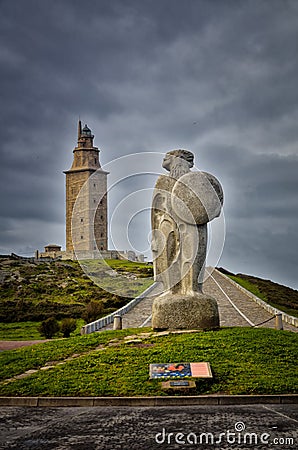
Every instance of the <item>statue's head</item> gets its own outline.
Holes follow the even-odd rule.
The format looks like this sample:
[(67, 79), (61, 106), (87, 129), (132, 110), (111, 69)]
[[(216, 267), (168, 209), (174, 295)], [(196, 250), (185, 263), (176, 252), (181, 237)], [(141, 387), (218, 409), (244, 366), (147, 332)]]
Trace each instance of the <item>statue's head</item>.
[(174, 151), (167, 152), (163, 160), (162, 167), (171, 172), (171, 175), (178, 179), (177, 175), (188, 172), (194, 164), (194, 156), (192, 152), (183, 149), (173, 150)]

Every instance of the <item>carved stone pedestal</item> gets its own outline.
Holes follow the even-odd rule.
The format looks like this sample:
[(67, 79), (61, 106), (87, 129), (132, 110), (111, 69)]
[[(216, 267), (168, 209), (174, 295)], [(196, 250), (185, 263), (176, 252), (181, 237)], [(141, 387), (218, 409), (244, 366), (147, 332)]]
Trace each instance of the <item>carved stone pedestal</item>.
[(158, 297), (154, 301), (152, 311), (152, 326), (154, 330), (167, 330), (190, 329), (215, 329), (219, 328), (219, 316), (217, 303), (215, 299), (200, 292), (193, 292), (193, 294), (189, 295), (166, 293)]

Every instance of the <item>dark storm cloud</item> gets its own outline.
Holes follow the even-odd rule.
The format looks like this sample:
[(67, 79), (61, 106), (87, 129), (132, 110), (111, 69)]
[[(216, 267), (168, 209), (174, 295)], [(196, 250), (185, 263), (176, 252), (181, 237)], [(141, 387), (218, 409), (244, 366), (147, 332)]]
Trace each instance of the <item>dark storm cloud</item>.
[[(101, 162), (106, 163), (117, 157), (131, 153), (149, 151), (164, 152), (182, 146), (195, 152), (197, 166), (214, 173), (223, 182), (226, 198), (227, 241), (222, 261), (233, 270), (271, 274), (295, 285), (293, 249), (298, 247), (295, 229), (297, 222), (297, 193), (298, 93), (298, 3), (294, 0), (217, 1), (207, 0), (187, 1), (171, 0), (149, 1), (61, 0), (57, 2), (46, 0), (5, 0), (0, 2), (0, 82), (1, 226), (0, 247), (14, 250), (41, 247), (50, 241), (64, 242), (64, 177), (61, 171), (70, 168), (76, 137), (76, 122), (79, 116), (91, 127), (95, 135), (95, 144), (101, 148)], [(140, 179), (132, 179), (122, 186), (125, 195), (141, 186)]]
[(226, 148), (224, 146), (216, 149), (210, 149), (210, 153), (214, 162), (214, 169), (218, 174), (222, 173), (221, 179), (227, 190), (226, 209), (227, 214), (233, 219), (239, 217), (246, 219), (258, 218), (285, 217), (297, 217), (298, 205), (298, 179), (297, 175), (298, 171), (298, 154), (288, 155), (257, 153), (247, 152), (247, 149)]
[[(262, 275), (268, 278), (274, 278), (276, 282), (285, 283), (297, 287), (297, 260), (298, 199), (297, 195), (298, 189), (298, 155), (260, 154), (250, 154), (245, 149), (225, 148), (214, 149), (212, 154), (215, 161), (215, 171), (223, 173), (220, 178), (225, 188), (225, 214), (227, 230), (224, 254), (221, 263), (227, 265), (236, 272), (248, 272), (255, 275)], [(219, 167), (219, 160), (224, 165), (224, 169)]]

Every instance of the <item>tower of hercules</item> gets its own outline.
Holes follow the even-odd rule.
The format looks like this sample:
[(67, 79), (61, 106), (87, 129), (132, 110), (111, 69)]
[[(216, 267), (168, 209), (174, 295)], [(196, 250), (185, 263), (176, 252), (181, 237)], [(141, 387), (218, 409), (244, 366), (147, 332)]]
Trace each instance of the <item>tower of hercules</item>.
[(107, 251), (107, 178), (108, 172), (102, 171), (99, 159), (99, 149), (93, 145), (94, 136), (86, 124), (82, 130), (81, 120), (78, 124), (78, 137), (77, 146), (73, 149), (74, 157), (71, 168), (64, 172), (66, 175), (66, 251), (72, 252), (75, 251), (91, 253), (97, 250), (102, 251)]

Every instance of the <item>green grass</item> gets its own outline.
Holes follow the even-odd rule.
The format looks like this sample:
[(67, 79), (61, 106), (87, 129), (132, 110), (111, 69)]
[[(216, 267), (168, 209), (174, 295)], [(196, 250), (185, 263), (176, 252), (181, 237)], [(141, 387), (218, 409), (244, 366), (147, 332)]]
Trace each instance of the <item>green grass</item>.
[[(104, 261), (92, 260), (81, 261), (81, 265), (86, 273), (90, 276), (94, 283), (99, 286), (103, 290), (121, 297), (128, 297), (133, 298), (139, 295), (153, 283), (153, 268), (145, 263), (141, 263), (124, 260), (108, 260)], [(111, 272), (110, 268), (114, 270), (115, 276), (112, 276), (108, 273)]]
[[(4, 351), (0, 353), (0, 380), (20, 374), (30, 369), (40, 368), (47, 363), (54, 361), (60, 361), (74, 354), (81, 354), (94, 348), (101, 344), (105, 344), (115, 337), (121, 337), (129, 334), (133, 331), (127, 329), (119, 331), (108, 331), (100, 333), (93, 333), (89, 335), (76, 337), (65, 339), (54, 339), (45, 343), (35, 345), (28, 347), (23, 347), (16, 350)], [(139, 328), (139, 332), (143, 331)]]
[(39, 334), (38, 328), (41, 322), (35, 322), (30, 321), (26, 322), (1, 323), (0, 324), (0, 340), (34, 340), (43, 339), (45, 338)]
[[(210, 361), (214, 377), (212, 380), (197, 380), (197, 394), (272, 394), (297, 393), (298, 378), (296, 365), (297, 357), (297, 333), (269, 329), (227, 328), (212, 332), (199, 332), (191, 334), (171, 334), (167, 336), (152, 336), (142, 339), (142, 343), (125, 344), (123, 340), (118, 344), (95, 351), (96, 346), (108, 343), (109, 339), (122, 338), (126, 335), (137, 332), (134, 330), (123, 330), (119, 332), (103, 332), (77, 338), (47, 343), (30, 348), (7, 352), (0, 354), (0, 366), (4, 372), (1, 377), (9, 377), (21, 363), (27, 369), (45, 364), (48, 360), (61, 359), (73, 353), (82, 353), (88, 349), (92, 352), (47, 371), (40, 371), (26, 378), (0, 386), (0, 395), (45, 396), (136, 396), (170, 395), (161, 389), (160, 382), (155, 380), (149, 380), (149, 363)], [(138, 333), (145, 331), (138, 329)]]
[[(81, 265), (76, 261), (55, 261), (43, 263), (39, 262), (35, 263), (22, 260), (15, 261), (11, 257), (0, 260), (0, 271), (5, 275), (1, 282), (0, 321), (5, 323), (42, 321), (50, 317), (54, 317), (58, 320), (68, 317), (83, 318), (86, 310), (86, 305), (91, 301), (102, 302), (103, 306), (102, 317), (122, 307), (152, 284), (152, 267), (144, 263), (136, 263), (124, 260), (111, 260), (108, 265), (105, 261), (99, 260), (81, 261)], [(111, 276), (112, 268), (117, 271)]]
[(144, 277), (152, 277), (153, 275), (153, 268), (152, 264), (143, 263), (130, 261), (126, 260), (117, 260), (113, 259), (115, 260), (106, 260), (106, 262), (109, 266), (115, 270), (120, 271), (125, 271), (133, 273), (142, 275)]
[(258, 287), (247, 280), (241, 278), (236, 276), (229, 276), (230, 278), (243, 287), (258, 297), (266, 302), (268, 302), (266, 295), (259, 291)]
[(269, 280), (264, 280), (256, 277), (240, 274), (235, 275), (227, 275), (232, 279), (240, 285), (246, 289), (272, 306), (288, 314), (293, 316), (298, 317), (298, 291), (292, 289), (288, 287), (280, 285)]
[[(55, 261), (44, 263), (33, 263), (21, 260), (17, 261), (10, 258), (6, 258), (0, 261), (0, 270), (7, 274), (1, 285), (0, 314), (0, 340), (27, 340), (44, 338), (37, 332), (40, 322), (54, 316), (58, 321), (70, 317), (77, 319), (78, 326), (75, 334), (79, 334), (80, 328), (84, 323), (82, 319), (85, 315), (87, 306), (90, 301), (100, 302), (103, 306), (102, 311), (96, 318), (100, 318), (113, 312), (125, 305), (134, 297), (140, 294), (152, 284), (152, 266), (146, 264), (120, 260), (103, 261), (93, 260), (80, 262), (87, 269), (86, 274), (77, 261)], [(117, 276), (110, 276), (111, 268), (117, 271)]]
[[(46, 339), (39, 333), (38, 329), (41, 323), (42, 322), (35, 322), (30, 321), (26, 322), (20, 322), (4, 323), (0, 323), (0, 340), (33, 340)], [(71, 333), (71, 336), (79, 336), (81, 328), (85, 323), (83, 319), (77, 319), (77, 326), (75, 331)], [(58, 336), (62, 337), (62, 333), (58, 333)]]

